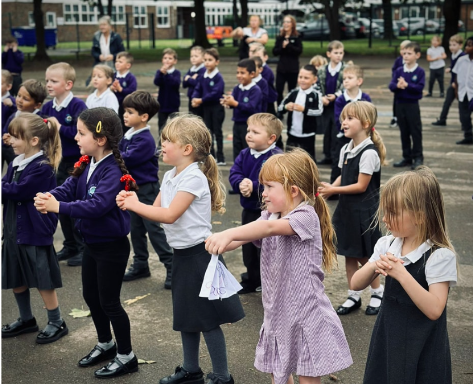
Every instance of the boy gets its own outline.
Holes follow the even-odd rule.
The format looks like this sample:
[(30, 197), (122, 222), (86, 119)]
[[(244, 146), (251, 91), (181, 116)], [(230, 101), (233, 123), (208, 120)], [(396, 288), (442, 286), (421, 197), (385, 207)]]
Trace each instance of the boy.
[(464, 49), (465, 51), (465, 55), (458, 59), (452, 71), (456, 75), (455, 86), (456, 95), (459, 101), (459, 108), (460, 120), (464, 134), (464, 139), (456, 142), (456, 144), (463, 145), (469, 145), (473, 144), (473, 137), (471, 116), (472, 112), (469, 106), (473, 97), (473, 36), (470, 36), (466, 41)]
[(223, 78), (218, 69), (219, 61), (219, 54), (218, 50), (214, 48), (205, 50), (204, 57), (205, 72), (196, 86), (192, 94), (191, 105), (194, 108), (201, 108), (203, 112), (203, 119), (212, 136), (212, 141), (211, 154), (215, 157), (214, 143), (214, 136), (217, 143), (217, 156), (216, 154), (217, 165), (226, 165), (223, 149), (223, 136), (222, 127), (225, 117), (225, 109), (220, 103), (221, 96), (224, 92), (225, 83)]
[(452, 70), (454, 67), (458, 59), (465, 54), (461, 49), (463, 44), (463, 38), (460, 34), (456, 34), (451, 37), (449, 41), (449, 48), (452, 54), (450, 67), (446, 69), (446, 73), (451, 72), (451, 79), (450, 84), (447, 90), (441, 114), (437, 121), (432, 123), (432, 125), (437, 126), (446, 126), (446, 121), (450, 106), (455, 98), (455, 91), (454, 84), (456, 76)]
[(317, 80), (317, 69), (312, 65), (306, 65), (299, 70), (298, 81), (298, 87), (291, 91), (281, 103), (277, 110), (282, 113), (289, 112), (287, 121), (288, 125), (287, 134), (288, 136), (286, 145), (289, 150), (292, 147), (298, 147), (304, 149), (315, 160), (315, 138), (317, 125), (321, 124), (320, 118), (323, 112), (322, 95), (313, 87)]
[(262, 92), (262, 111), (267, 111), (269, 91), (269, 87), (267, 81), (262, 77), (263, 63), (262, 59), (257, 56), (250, 58), (255, 61), (256, 68), (256, 72), (257, 76), (255, 77), (253, 81), (259, 86)]
[(393, 164), (394, 167), (403, 167), (410, 166), (414, 169), (423, 164), (422, 133), (422, 125), (419, 106), (419, 101), (423, 95), (423, 90), (425, 83), (425, 71), (416, 63), (421, 55), (421, 50), (419, 44), (415, 42), (411, 42), (404, 47), (403, 56), (404, 65), (396, 70), (389, 85), (390, 90), (395, 93), (396, 103), (396, 110), (401, 136), (401, 140), (403, 155), (403, 159)]
[(130, 72), (133, 62), (133, 56), (128, 52), (124, 51), (117, 54), (117, 58), (115, 62), (115, 67), (116, 71), (114, 75), (114, 80), (110, 88), (115, 94), (117, 98), (119, 106), (118, 114), (121, 121), (124, 134), (128, 128), (124, 125), (123, 114), (124, 114), (123, 101), (126, 96), (137, 90), (137, 81), (135, 76)]
[(188, 88), (187, 95), (189, 99), (189, 112), (199, 116), (203, 118), (204, 114), (203, 107), (199, 106), (194, 108), (192, 104), (193, 93), (197, 85), (206, 71), (206, 68), (204, 64), (204, 55), (205, 51), (202, 47), (198, 46), (191, 47), (190, 57), (190, 61), (192, 66), (189, 70), (184, 77), (183, 82), (183, 88)]
[[(136, 91), (124, 98), (123, 105), (125, 111), (124, 116), (125, 125), (129, 128), (120, 143), (119, 148), (126, 167), (135, 179), (139, 189), (136, 193), (140, 202), (152, 205), (159, 193), (160, 187), (158, 176), (158, 160), (156, 156), (156, 145), (148, 124), (149, 120), (159, 112), (159, 104), (148, 92)], [(159, 223), (146, 220), (133, 212), (130, 212), (131, 220), (131, 240), (134, 252), (133, 263), (124, 276), (123, 281), (129, 281), (151, 276), (148, 261), (149, 257), (146, 233), (147, 233), (155, 251), (166, 268), (165, 289), (171, 289), (172, 249), (168, 244), (164, 232)]]
[(157, 71), (154, 80), (154, 84), (159, 87), (158, 100), (160, 107), (158, 114), (158, 119), (159, 137), (170, 114), (180, 111), (179, 110), (180, 104), (180, 95), (179, 90), (181, 79), (180, 71), (175, 68), (177, 61), (177, 52), (170, 48), (163, 50), (162, 65), (161, 69)]
[(11, 37), (6, 40), (6, 42), (3, 53), (2, 51), (2, 69), (10, 71), (13, 78), (12, 87), (10, 93), (14, 96), (16, 96), (19, 89), (20, 84), (22, 83), (22, 79), (21, 74), (23, 69), (22, 65), (24, 61), (24, 55), (22, 51), (18, 49), (18, 41), (13, 37)]
[[(237, 157), (234, 164), (230, 170), (229, 181), (234, 191), (239, 191), (240, 195), (240, 203), (243, 209), (242, 214), (242, 226), (258, 219), (261, 214), (261, 199), (262, 187), (259, 183), (259, 173), (264, 162), (271, 156), (283, 152), (276, 146), (275, 142), (281, 134), (283, 127), (282, 122), (274, 115), (267, 113), (260, 113), (250, 116), (247, 122), (248, 125), (246, 137), (248, 148), (243, 149)], [(248, 271), (242, 274), (242, 280), (241, 284), (243, 288), (238, 293), (243, 294), (254, 292), (261, 286), (260, 267), (260, 249), (251, 242), (242, 246), (243, 262)]]
[[(50, 117), (55, 120), (59, 130), (62, 147), (62, 158), (56, 176), (58, 186), (62, 185), (69, 176), (69, 171), (73, 169), (75, 163), (81, 156), (77, 143), (74, 139), (77, 133), (77, 119), (81, 112), (87, 108), (85, 103), (78, 98), (74, 97), (72, 91), (76, 78), (76, 73), (73, 67), (67, 63), (61, 62), (49, 66), (46, 71), (46, 87), (49, 95), (54, 99), (44, 104), (41, 110), (41, 114)], [(68, 260), (67, 265), (72, 266), (78, 266), (82, 265), (82, 260), (83, 244), (82, 237), (75, 228), (73, 219), (68, 215), (59, 214), (59, 219), (64, 236), (63, 248), (57, 254), (59, 260)]]
[(444, 60), (447, 56), (444, 49), (441, 45), (441, 41), (439, 36), (436, 35), (432, 37), (431, 42), (432, 46), (427, 50), (427, 61), (429, 61), (430, 74), (429, 81), (429, 91), (426, 97), (432, 97), (432, 93), (435, 80), (437, 80), (439, 84), (440, 92), (440, 97), (443, 98), (444, 96), (444, 82), (445, 62)]
[[(11, 90), (13, 82), (13, 78), (11, 74), (8, 70), (2, 70), (2, 80), (1, 84), (2, 92), (2, 113), (1, 117), (2, 131), (2, 137), (6, 134), (8, 134), (8, 127), (7, 123), (10, 117), (14, 115), (17, 110), (15, 99), (11, 95), (9, 91)], [(3, 139), (2, 144), (2, 170), (4, 161), (8, 164), (13, 160), (15, 156), (13, 150), (9, 144), (7, 144), (8, 140)]]
[[(404, 63), (403, 60), (403, 50), (405, 46), (409, 43), (410, 43), (410, 40), (404, 40), (400, 45), (400, 54), (396, 59), (393, 65), (392, 70), (392, 75), (393, 77), (395, 71), (400, 67), (402, 67)], [(397, 126), (396, 107), (396, 102), (395, 95), (394, 93), (393, 102), (393, 117), (390, 123), (390, 127), (392, 128), (396, 128)]]
[(233, 129), (233, 157), (235, 161), (241, 150), (247, 147), (246, 139), (247, 123), (248, 118), (253, 114), (262, 112), (262, 94), (261, 89), (252, 81), (256, 76), (256, 66), (254, 61), (250, 59), (243, 59), (238, 63), (237, 74), (237, 79), (240, 84), (234, 88), (231, 95), (222, 95), (221, 104), (228, 108), (234, 108), (233, 117), (234, 124)]

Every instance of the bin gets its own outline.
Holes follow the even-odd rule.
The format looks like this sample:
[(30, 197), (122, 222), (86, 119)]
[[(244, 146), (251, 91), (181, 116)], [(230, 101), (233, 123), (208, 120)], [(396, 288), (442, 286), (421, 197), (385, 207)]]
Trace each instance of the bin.
[[(37, 42), (36, 35), (36, 31), (34, 27), (25, 26), (23, 27), (11, 28), (12, 37), (13, 35), (17, 40), (19, 46), (36, 46)], [(45, 27), (45, 44), (47, 48), (52, 47), (56, 47), (57, 43), (57, 28), (49, 27)]]

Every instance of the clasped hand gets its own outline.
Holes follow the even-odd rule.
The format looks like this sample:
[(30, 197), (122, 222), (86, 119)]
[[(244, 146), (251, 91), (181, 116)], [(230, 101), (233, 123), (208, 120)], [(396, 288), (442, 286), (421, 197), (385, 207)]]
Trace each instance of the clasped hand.
[(132, 210), (133, 207), (135, 203), (139, 202), (138, 198), (135, 192), (125, 191), (123, 190), (119, 192), (119, 193), (116, 197), (116, 201), (117, 205), (120, 209), (124, 211), (128, 209)]
[(232, 241), (231, 237), (226, 234), (227, 231), (217, 233), (213, 234), (205, 240), (205, 248), (210, 254), (217, 255), (224, 253), (227, 247)]
[(246, 178), (240, 182), (239, 187), (241, 194), (245, 197), (250, 197), (253, 190), (253, 183), (250, 179)]
[(318, 192), (321, 196), (322, 198), (326, 199), (332, 195), (334, 194), (334, 192), (332, 184), (325, 182), (321, 182), (322, 186), (321, 185), (318, 189)]
[(380, 259), (375, 262), (375, 272), (380, 274), (384, 276), (389, 276), (394, 278), (399, 281), (399, 277), (401, 277), (403, 273), (406, 273), (406, 269), (403, 265), (404, 261), (396, 257), (388, 252), (384, 255), (380, 255)]
[(34, 205), (37, 210), (41, 213), (43, 214), (47, 214), (48, 212), (59, 213), (59, 203), (53, 195), (48, 192), (44, 193), (37, 193), (35, 198), (34, 196)]

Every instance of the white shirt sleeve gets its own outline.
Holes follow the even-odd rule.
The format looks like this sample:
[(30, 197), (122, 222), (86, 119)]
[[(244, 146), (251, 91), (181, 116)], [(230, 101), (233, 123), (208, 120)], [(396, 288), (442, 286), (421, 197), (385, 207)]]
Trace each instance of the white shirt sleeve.
[(202, 173), (203, 179), (200, 175), (189, 173), (184, 176), (179, 182), (178, 186), (177, 191), (182, 191), (190, 193), (194, 195), (198, 198), (201, 198), (205, 191), (206, 191), (203, 178), (206, 178)]
[(384, 236), (379, 239), (375, 245), (373, 253), (369, 260), (369, 262), (374, 262), (380, 259), (380, 255), (385, 255), (388, 250), (392, 242), (393, 242), (394, 236), (390, 235), (388, 236)]
[(107, 95), (107, 99), (105, 100), (104, 100), (106, 107), (112, 109), (118, 114), (119, 106), (119, 104), (116, 96), (112, 93), (111, 93)]
[(380, 169), (380, 159), (376, 151), (372, 149), (370, 149), (363, 152), (363, 153), (360, 160), (359, 167), (359, 172), (365, 174), (371, 175), (375, 172), (378, 172)]
[(432, 48), (428, 48), (427, 52), (427, 56), (428, 55), (432, 56)]
[(432, 284), (443, 282), (449, 282), (449, 287), (454, 287), (457, 282), (457, 277), (456, 254), (449, 249), (445, 248), (440, 248), (433, 252), (426, 263), (425, 269), (426, 279), (429, 286)]
[(339, 158), (338, 167), (341, 168), (343, 167), (343, 163), (344, 155), (346, 149), (348, 145), (349, 144), (345, 144), (342, 148), (340, 152)]

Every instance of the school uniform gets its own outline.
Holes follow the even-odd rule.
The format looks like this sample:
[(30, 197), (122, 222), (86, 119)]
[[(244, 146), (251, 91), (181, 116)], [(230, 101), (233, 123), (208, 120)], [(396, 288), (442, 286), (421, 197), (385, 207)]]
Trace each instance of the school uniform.
[[(225, 159), (223, 151), (223, 134), (222, 127), (225, 117), (225, 108), (220, 104), (220, 100), (224, 92), (225, 82), (217, 67), (211, 73), (205, 72), (197, 83), (193, 92), (191, 98), (198, 98), (202, 99), (203, 119), (212, 136), (212, 142), (211, 153), (217, 160), (217, 162), (225, 162)], [(217, 152), (215, 152), (214, 145), (214, 136), (217, 143)]]
[(233, 156), (235, 160), (241, 150), (247, 147), (246, 139), (247, 127), (247, 121), (250, 116), (254, 114), (263, 112), (262, 107), (262, 98), (263, 98), (261, 90), (254, 82), (252, 82), (244, 86), (240, 84), (233, 89), (232, 95), (238, 103), (238, 106), (234, 108), (232, 120), (234, 121), (233, 132)]
[(457, 78), (459, 107), (460, 120), (462, 125), (462, 129), (464, 133), (464, 138), (469, 141), (473, 139), (473, 134), (471, 116), (471, 110), (468, 105), (473, 98), (473, 60), (470, 59), (469, 55), (464, 55), (458, 59), (452, 71), (456, 74)]
[(108, 89), (99, 96), (97, 95), (98, 91), (96, 90), (91, 94), (87, 97), (86, 104), (87, 108), (91, 109), (92, 108), (103, 107), (108, 108), (114, 110), (118, 115), (119, 106), (117, 98), (114, 92), (112, 92), (110, 88), (106, 88)]
[(123, 101), (125, 97), (137, 90), (137, 81), (135, 76), (129, 71), (128, 71), (121, 75), (117, 70), (114, 75), (114, 80), (119, 80), (120, 86), (124, 89), (120, 92), (115, 92), (115, 95), (118, 101), (119, 107), (118, 114), (122, 124), (124, 134), (129, 128), (124, 125), (124, 114)]
[[(206, 74), (206, 69), (203, 63), (198, 66), (192, 66), (184, 76), (182, 84), (183, 88), (187, 88), (187, 96), (189, 100), (188, 103), (189, 112), (199, 116), (203, 118), (204, 114), (202, 105), (196, 108), (192, 107), (191, 102), (193, 93), (197, 85), (201, 80), (205, 72)], [(193, 76), (197, 74), (197, 76), (194, 80)], [(189, 77), (186, 81), (185, 79), (188, 75)]]
[(267, 111), (269, 94), (269, 86), (267, 82), (262, 76), (261, 74), (256, 77), (253, 80), (260, 88), (262, 92), (262, 112), (263, 112)]
[[(423, 90), (425, 82), (425, 72), (417, 63), (413, 68), (409, 69), (404, 65), (396, 70), (389, 85), (390, 90), (395, 93), (397, 105), (396, 109), (399, 128), (400, 128), (403, 157), (408, 163), (417, 160), (423, 161), (422, 136), (422, 125), (420, 113), (419, 102), (423, 95)], [(407, 89), (400, 89), (396, 87), (399, 77), (403, 77), (408, 84)], [(412, 139), (412, 147), (411, 144), (411, 137)]]
[[(398, 56), (395, 61), (392, 68), (392, 76), (394, 76), (394, 73), (398, 68), (403, 66), (403, 64), (404, 64), (402, 55), (400, 56)], [(396, 94), (394, 94), (393, 101), (393, 118), (396, 119)]]
[[(6, 94), (2, 96), (2, 112), (1, 118), (2, 130), (2, 138), (4, 134), (8, 133), (8, 129), (9, 123), (13, 119), (10, 117), (14, 116), (17, 111), (16, 103), (15, 98), (12, 97), (8, 91)], [(6, 144), (2, 141), (2, 170), (3, 168), (3, 162), (4, 160), (8, 166), (12, 162), (15, 157), (14, 151), (13, 151), (12, 147)], [(10, 99), (12, 102), (12, 106), (7, 106), (3, 104), (4, 99)]]
[[(323, 111), (322, 97), (320, 93), (312, 87), (303, 90), (298, 87), (290, 92), (278, 107), (278, 112), (283, 113), (289, 112), (287, 121), (288, 127), (287, 133), (288, 137), (286, 145), (289, 147), (298, 147), (303, 149), (308, 152), (315, 162), (315, 138), (317, 126), (321, 124), (321, 118)], [(303, 112), (286, 110), (286, 105), (291, 102), (297, 104), (305, 106)]]
[[(445, 61), (442, 59), (434, 61), (429, 62), (430, 75), (429, 80), (429, 95), (433, 94), (432, 93), (434, 84), (437, 79), (439, 85), (441, 97), (444, 93), (444, 83)], [(428, 48), (427, 54), (433, 59), (443, 56), (441, 55), (446, 53), (442, 46), (435, 47), (431, 46), (433, 47)]]
[(273, 103), (277, 101), (278, 94), (275, 88), (274, 83), (275, 79), (274, 74), (270, 67), (265, 63), (263, 63), (263, 70), (261, 74), (262, 77), (267, 81), (268, 85), (268, 104), (266, 112), (276, 115), (276, 111)]
[(10, 89), (10, 93), (14, 96), (16, 96), (21, 85), (23, 81), (21, 75), (23, 70), (22, 65), (24, 61), (24, 54), (21, 50), (17, 49), (15, 53), (11, 48), (7, 51), (2, 52), (2, 69), (7, 70), (10, 72), (13, 78), (12, 88)]
[(460, 50), (455, 54), (451, 54), (451, 63), (450, 65), (451, 77), (449, 85), (446, 91), (445, 99), (439, 119), (439, 121), (445, 123), (447, 118), (450, 107), (456, 97), (455, 90), (452, 86), (456, 78), (456, 74), (452, 71), (455, 65), (459, 58), (465, 55), (465, 52)]
[(159, 132), (160, 134), (168, 118), (172, 113), (179, 112), (180, 102), (180, 95), (179, 91), (181, 79), (181, 75), (180, 71), (173, 67), (164, 74), (159, 70), (156, 73), (154, 80), (154, 84), (159, 87), (158, 96), (158, 101), (160, 105), (160, 109), (158, 113), (158, 122)]

